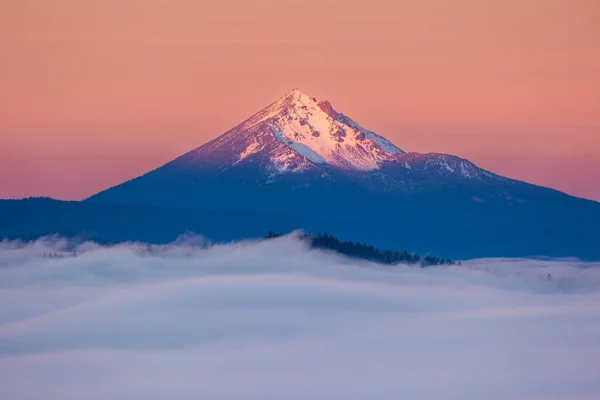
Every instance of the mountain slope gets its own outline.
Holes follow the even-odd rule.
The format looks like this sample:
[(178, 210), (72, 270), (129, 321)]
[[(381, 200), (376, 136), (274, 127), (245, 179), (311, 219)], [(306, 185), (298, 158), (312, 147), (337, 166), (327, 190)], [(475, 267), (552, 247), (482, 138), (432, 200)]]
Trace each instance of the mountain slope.
[[(266, 222), (274, 224), (281, 218), (297, 221), (295, 228), (317, 227), (301, 221), (330, 220), (331, 225), (317, 228), (341, 235), (351, 227), (365, 239), (383, 246), (394, 247), (394, 243), (381, 244), (380, 240), (392, 240), (399, 230), (408, 231), (425, 243), (418, 249), (456, 257), (457, 253), (437, 252), (450, 244), (461, 247), (460, 257), (470, 254), (482, 255), (480, 249), (494, 249), (494, 255), (534, 255), (589, 256), (600, 252), (600, 239), (596, 226), (600, 218), (600, 203), (572, 197), (557, 191), (505, 178), (480, 168), (467, 160), (452, 155), (407, 153), (384, 138), (363, 128), (346, 116), (338, 112), (326, 101), (321, 102), (294, 90), (221, 136), (142, 176), (92, 196), (88, 201), (167, 207), (183, 207), (218, 212), (265, 214)], [(481, 248), (469, 253), (470, 241)], [(480, 235), (489, 235), (484, 245), (481, 241)]]
[[(406, 212), (401, 222), (388, 218), (365, 220), (358, 213), (340, 218), (327, 216), (277, 215), (266, 209), (261, 212), (252, 212), (233, 210), (207, 210), (178, 207), (165, 207), (95, 202), (69, 202), (46, 199), (24, 199), (20, 200), (0, 200), (0, 238), (19, 238), (29, 240), (46, 234), (60, 233), (68, 236), (77, 235), (107, 242), (138, 241), (153, 243), (170, 243), (186, 231), (200, 233), (215, 241), (227, 241), (261, 237), (270, 230), (288, 232), (300, 228), (311, 234), (326, 231), (342, 239), (370, 243), (381, 248), (403, 248), (422, 254), (433, 254), (458, 259), (481, 257), (519, 257), (535, 255), (554, 257), (576, 256), (584, 259), (600, 260), (600, 250), (597, 229), (591, 224), (570, 224), (549, 218), (544, 224), (533, 224), (509, 218), (497, 218), (495, 223), (454, 218), (427, 221), (420, 219), (418, 211)], [(440, 209), (439, 216), (454, 214)], [(589, 210), (579, 214), (592, 217)], [(481, 215), (477, 210), (472, 215)]]

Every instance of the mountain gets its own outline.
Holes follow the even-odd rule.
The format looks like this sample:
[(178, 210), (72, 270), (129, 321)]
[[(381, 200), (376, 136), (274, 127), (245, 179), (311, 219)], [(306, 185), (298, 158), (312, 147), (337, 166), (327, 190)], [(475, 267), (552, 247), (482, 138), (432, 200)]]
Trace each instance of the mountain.
[(187, 229), (206, 234), (216, 240), (228, 240), (263, 235), (267, 230), (286, 231), (300, 228), (310, 233), (327, 232), (343, 239), (366, 241), (382, 248), (404, 248), (424, 254), (431, 252), (445, 257), (462, 258), (493, 256), (546, 256), (600, 259), (600, 203), (573, 197), (557, 191), (502, 177), (455, 156), (435, 153), (423, 154), (407, 152), (383, 137), (363, 128), (347, 116), (335, 110), (328, 101), (319, 101), (295, 89), (229, 131), (209, 142), (142, 176), (101, 192), (80, 203), (64, 206), (46, 202), (49, 211), (42, 222), (22, 223), (14, 219), (15, 207), (35, 208), (30, 201), (26, 206), (11, 204), (14, 232), (49, 231), (54, 225), (68, 231), (83, 230), (109, 239), (146, 240), (161, 241)]
[[(268, 203), (278, 211), (288, 211), (292, 204), (300, 209), (310, 206), (298, 204), (298, 197), (308, 196), (310, 201), (320, 201), (311, 197), (319, 191), (334, 195), (340, 191), (348, 195), (387, 194), (415, 195), (446, 190), (450, 187), (467, 185), (473, 201), (493, 200), (497, 197), (507, 199), (507, 193), (483, 193), (479, 190), (495, 186), (509, 187), (518, 184), (477, 167), (469, 161), (451, 155), (406, 153), (388, 140), (360, 126), (348, 117), (335, 111), (329, 102), (310, 98), (298, 90), (294, 90), (224, 134), (200, 147), (145, 175), (92, 196), (89, 200), (137, 204), (191, 206), (218, 210), (228, 203), (236, 208), (252, 209)], [(320, 204), (318, 208), (332, 215), (325, 204)], [(244, 202), (239, 202), (238, 193), (243, 193)], [(279, 196), (292, 197), (284, 203)], [(344, 208), (345, 204), (336, 204), (337, 209)], [(349, 211), (357, 211), (351, 203)]]

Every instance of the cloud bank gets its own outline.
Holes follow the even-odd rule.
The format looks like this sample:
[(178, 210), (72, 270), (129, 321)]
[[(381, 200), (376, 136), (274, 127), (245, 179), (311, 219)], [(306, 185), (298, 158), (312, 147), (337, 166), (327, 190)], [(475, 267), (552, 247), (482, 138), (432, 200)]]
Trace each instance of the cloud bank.
[(33, 243), (3, 242), (0, 246), (0, 398), (5, 399), (419, 399), (600, 399), (600, 263), (585, 263), (574, 260), (527, 260), (493, 259), (468, 261), (459, 266), (420, 269), (406, 266), (385, 267), (313, 249), (293, 235), (263, 242), (246, 242), (203, 248), (202, 238), (188, 238), (170, 246), (127, 244), (112, 247), (48, 238)]

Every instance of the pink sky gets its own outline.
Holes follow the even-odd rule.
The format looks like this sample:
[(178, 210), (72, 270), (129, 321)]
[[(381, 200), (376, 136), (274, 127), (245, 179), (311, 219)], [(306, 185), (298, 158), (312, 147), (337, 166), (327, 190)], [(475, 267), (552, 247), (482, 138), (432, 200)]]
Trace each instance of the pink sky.
[(296, 86), (310, 96), (330, 100), (334, 107), (408, 151), (453, 153), (500, 174), (600, 201), (600, 3), (596, 0), (429, 0), (413, 1), (271, 0), (239, 1), (207, 0), (0, 0), (0, 198), (45, 195), (63, 199), (79, 199), (154, 168), (226, 131)]

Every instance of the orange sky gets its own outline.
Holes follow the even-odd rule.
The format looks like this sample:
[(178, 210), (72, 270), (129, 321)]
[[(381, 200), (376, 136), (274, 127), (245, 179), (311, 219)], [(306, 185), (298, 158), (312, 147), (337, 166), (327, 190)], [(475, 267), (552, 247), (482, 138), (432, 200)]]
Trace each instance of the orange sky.
[(501, 174), (600, 200), (600, 0), (368, 0), (286, 0), (0, 0), (0, 198), (42, 195), (75, 200), (145, 172), (217, 136), (296, 86), (306, 94), (331, 101), (334, 107), (408, 151), (433, 151), (454, 153)]

